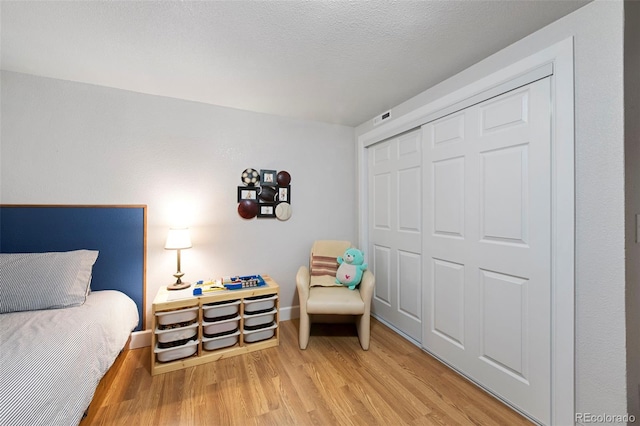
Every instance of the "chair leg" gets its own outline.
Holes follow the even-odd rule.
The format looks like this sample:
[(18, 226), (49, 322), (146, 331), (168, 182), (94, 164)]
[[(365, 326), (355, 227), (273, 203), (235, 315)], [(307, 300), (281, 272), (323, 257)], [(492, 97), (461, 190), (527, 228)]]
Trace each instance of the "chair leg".
[(299, 336), (299, 346), (301, 350), (307, 349), (310, 333), (310, 318), (308, 314), (300, 312)]
[(370, 341), (370, 315), (361, 315), (357, 317), (356, 321), (358, 336), (362, 349), (366, 351), (369, 349)]

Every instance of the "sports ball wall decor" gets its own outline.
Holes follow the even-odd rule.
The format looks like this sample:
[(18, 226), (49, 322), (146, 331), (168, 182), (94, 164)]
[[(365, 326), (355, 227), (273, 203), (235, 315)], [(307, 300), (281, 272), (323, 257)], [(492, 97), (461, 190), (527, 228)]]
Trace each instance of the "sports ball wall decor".
[(259, 175), (257, 171), (256, 170), (251, 168), (248, 168), (244, 170), (242, 174), (241, 179), (244, 184), (248, 186), (255, 186), (259, 179)]
[(263, 202), (267, 203), (271, 202), (271, 203), (275, 201), (276, 191), (275, 187), (269, 186), (262, 186), (259, 193), (259, 198), (261, 202)]
[(251, 219), (255, 217), (262, 218), (276, 218), (281, 221), (287, 221), (291, 216), (291, 184), (291, 175), (286, 171), (279, 171), (267, 169), (261, 169), (260, 172), (252, 168), (246, 168), (241, 175), (241, 180), (244, 186), (238, 186), (237, 191), (238, 213), (243, 219)]
[(255, 217), (258, 213), (258, 204), (253, 200), (246, 199), (241, 201), (238, 205), (238, 213), (242, 218), (247, 219), (251, 219)]
[(276, 180), (278, 185), (282, 187), (287, 186), (290, 184), (291, 178), (290, 174), (286, 171), (280, 171), (276, 176)]

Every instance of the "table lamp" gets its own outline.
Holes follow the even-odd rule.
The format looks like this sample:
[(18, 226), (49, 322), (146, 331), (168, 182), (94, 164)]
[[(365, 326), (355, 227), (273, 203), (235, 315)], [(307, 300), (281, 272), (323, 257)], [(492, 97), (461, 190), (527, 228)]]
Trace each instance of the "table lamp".
[(189, 230), (188, 228), (171, 228), (168, 234), (165, 246), (164, 248), (170, 250), (177, 250), (177, 272), (172, 275), (176, 278), (176, 282), (167, 286), (167, 290), (175, 290), (184, 289), (190, 287), (190, 283), (181, 281), (181, 277), (185, 274), (181, 272), (180, 259), (182, 249), (187, 249), (192, 247)]

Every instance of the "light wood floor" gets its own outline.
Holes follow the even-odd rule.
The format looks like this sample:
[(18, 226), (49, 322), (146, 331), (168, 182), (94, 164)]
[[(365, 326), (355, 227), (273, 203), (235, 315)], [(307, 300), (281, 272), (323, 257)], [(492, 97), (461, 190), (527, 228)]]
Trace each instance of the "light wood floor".
[(353, 324), (313, 325), (308, 349), (302, 352), (297, 345), (298, 320), (281, 322), (280, 346), (153, 377), (150, 373), (150, 347), (124, 352), (101, 384), (82, 426), (103, 425), (340, 425), (531, 425), (528, 421), (377, 321), (372, 319), (370, 351), (361, 351)]

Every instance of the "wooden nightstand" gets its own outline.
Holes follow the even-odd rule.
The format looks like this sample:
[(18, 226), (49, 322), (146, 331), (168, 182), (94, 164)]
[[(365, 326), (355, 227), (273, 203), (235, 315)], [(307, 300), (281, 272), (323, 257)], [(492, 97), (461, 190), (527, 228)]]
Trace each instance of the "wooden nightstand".
[(176, 300), (172, 300), (174, 296), (164, 286), (159, 290), (152, 304), (152, 327), (151, 374), (156, 375), (263, 349), (279, 346), (279, 285), (268, 276), (262, 275), (267, 285), (239, 290), (223, 290)]

